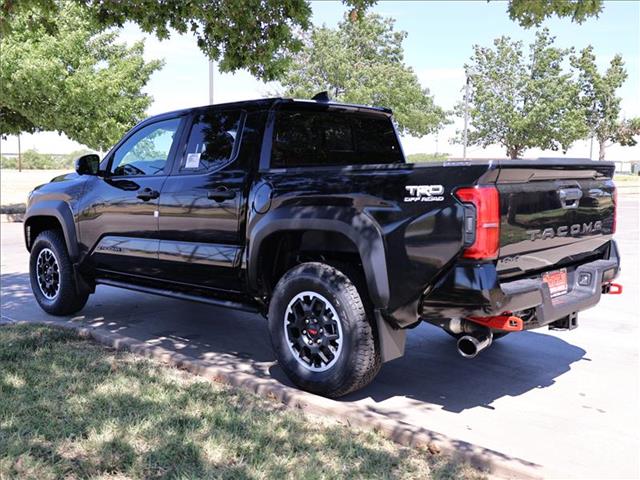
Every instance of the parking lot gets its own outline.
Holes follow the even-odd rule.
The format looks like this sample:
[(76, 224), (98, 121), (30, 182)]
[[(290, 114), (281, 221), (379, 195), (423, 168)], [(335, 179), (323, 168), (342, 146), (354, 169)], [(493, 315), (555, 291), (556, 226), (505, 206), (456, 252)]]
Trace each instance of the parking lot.
[[(580, 315), (580, 328), (569, 332), (533, 331), (507, 336), (471, 361), (460, 357), (451, 338), (434, 327), (423, 325), (409, 332), (406, 356), (384, 365), (380, 374), (371, 385), (341, 401), (500, 452), (509, 458), (522, 459), (535, 465), (543, 476), (559, 478), (636, 478), (640, 477), (639, 388), (640, 314), (639, 195), (620, 197), (617, 238), (624, 268), (619, 281), (626, 288), (622, 296), (604, 296), (599, 306)], [(193, 303), (100, 286), (81, 314), (62, 321), (94, 326), (168, 348), (214, 364), (222, 364), (278, 382), (289, 383), (274, 360), (264, 319), (254, 315)], [(23, 244), (21, 223), (2, 223), (1, 227), (2, 315), (5, 320), (24, 321), (52, 320), (38, 308), (30, 292), (28, 277), (28, 256)]]

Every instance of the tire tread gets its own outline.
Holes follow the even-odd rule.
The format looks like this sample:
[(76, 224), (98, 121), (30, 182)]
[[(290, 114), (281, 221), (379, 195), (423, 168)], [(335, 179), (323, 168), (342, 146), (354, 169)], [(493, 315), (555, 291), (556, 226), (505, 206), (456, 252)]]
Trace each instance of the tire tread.
[(33, 271), (30, 272), (30, 278), (32, 289), (40, 307), (47, 313), (58, 316), (63, 316), (73, 314), (82, 309), (88, 300), (89, 293), (79, 294), (77, 288), (73, 266), (68, 254), (65, 241), (60, 230), (45, 230), (39, 234), (35, 240), (31, 251), (33, 256), (37, 249), (38, 244), (42, 242), (48, 243), (53, 249), (59, 264), (61, 279), (67, 278), (66, 282), (61, 281), (59, 296), (51, 303), (47, 302), (40, 293), (38, 284)]
[(354, 313), (353, 323), (356, 329), (355, 334), (355, 354), (346, 379), (338, 388), (331, 390), (315, 391), (328, 397), (335, 398), (340, 397), (359, 389), (370, 383), (380, 370), (381, 364), (381, 355), (377, 340), (377, 332), (363, 300), (353, 280), (339, 268), (319, 262), (307, 262), (294, 267), (284, 274), (275, 289), (276, 294), (284, 285), (301, 276), (312, 276), (331, 284), (333, 288), (341, 291), (348, 304), (347, 309)]

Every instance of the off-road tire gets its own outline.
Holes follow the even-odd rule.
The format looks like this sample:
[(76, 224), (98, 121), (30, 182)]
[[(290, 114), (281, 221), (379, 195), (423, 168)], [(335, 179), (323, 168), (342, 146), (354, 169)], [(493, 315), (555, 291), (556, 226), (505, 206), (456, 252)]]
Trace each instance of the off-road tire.
[[(64, 239), (58, 230), (47, 230), (40, 233), (33, 244), (30, 255), (30, 280), (32, 291), (40, 307), (46, 312), (52, 315), (61, 316), (74, 314), (84, 307), (89, 297), (89, 293), (78, 293), (72, 262), (69, 257)], [(53, 252), (58, 267), (59, 277), (59, 288), (53, 298), (47, 298), (43, 292), (38, 282), (37, 264), (39, 255), (45, 248)]]
[[(302, 389), (331, 398), (337, 398), (359, 389), (370, 383), (377, 374), (381, 366), (381, 357), (375, 324), (366, 311), (364, 302), (351, 279), (335, 267), (316, 262), (310, 262), (298, 265), (287, 272), (277, 284), (269, 305), (268, 320), (271, 341), (279, 363), (281, 367), (292, 382)], [(301, 292), (315, 292), (329, 301), (337, 313), (342, 331), (342, 349), (335, 363), (322, 372), (312, 371), (299, 362), (290, 348), (285, 327), (285, 316), (290, 302)]]

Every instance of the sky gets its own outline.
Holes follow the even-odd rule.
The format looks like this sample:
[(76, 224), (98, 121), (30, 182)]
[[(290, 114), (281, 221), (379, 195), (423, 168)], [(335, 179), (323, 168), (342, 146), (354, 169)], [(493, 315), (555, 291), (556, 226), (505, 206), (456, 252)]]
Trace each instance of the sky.
[[(446, 109), (451, 109), (461, 98), (465, 81), (463, 67), (471, 55), (473, 45), (490, 46), (494, 38), (505, 35), (528, 44), (533, 40), (535, 29), (525, 30), (508, 18), (506, 1), (380, 1), (371, 10), (396, 20), (396, 29), (406, 31), (408, 35), (404, 42), (405, 63), (415, 71), (423, 87), (428, 88), (436, 103)], [(606, 1), (600, 17), (587, 20), (581, 25), (571, 23), (569, 19), (551, 19), (543, 23), (556, 38), (556, 46), (573, 47), (578, 50), (592, 44), (600, 67), (603, 71), (616, 53), (622, 54), (629, 77), (618, 93), (622, 100), (622, 117), (640, 116), (640, 1)], [(145, 38), (145, 59), (165, 59), (165, 68), (154, 74), (145, 89), (154, 99), (148, 113), (153, 114), (208, 103), (208, 63), (192, 36), (173, 34), (169, 40), (160, 42), (155, 37), (142, 34), (135, 25), (125, 25), (120, 39), (129, 43)], [(243, 71), (232, 74), (222, 74), (216, 70), (214, 77), (214, 102), (219, 103), (264, 97), (277, 91), (279, 85), (262, 83)], [(420, 138), (402, 137), (405, 154), (443, 152), (458, 157), (462, 156), (462, 146), (449, 142), (462, 127), (462, 120), (456, 117), (453, 124), (435, 134)], [(20, 136), (22, 149), (34, 148), (43, 153), (68, 153), (82, 146), (54, 132)], [(347, 9), (340, 1), (311, 2), (314, 24), (335, 27)], [(607, 149), (607, 160), (640, 160), (640, 147), (622, 147), (615, 145)], [(483, 158), (504, 156), (504, 150), (497, 145), (485, 148), (469, 146), (467, 156)], [(590, 144), (589, 140), (578, 142), (565, 154), (569, 157), (590, 157)], [(532, 149), (525, 152), (525, 157), (562, 156), (562, 152), (543, 151)], [(17, 142), (14, 136), (2, 143), (2, 152), (17, 152)], [(597, 156), (597, 145), (593, 145), (593, 155)]]

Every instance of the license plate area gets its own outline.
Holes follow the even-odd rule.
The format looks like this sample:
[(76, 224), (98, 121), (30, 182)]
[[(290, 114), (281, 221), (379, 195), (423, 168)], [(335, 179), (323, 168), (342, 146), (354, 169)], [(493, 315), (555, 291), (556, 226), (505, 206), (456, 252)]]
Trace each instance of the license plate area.
[(548, 285), (552, 299), (553, 298), (566, 294), (568, 290), (567, 271), (565, 267), (563, 269), (547, 272), (542, 275), (542, 280)]

